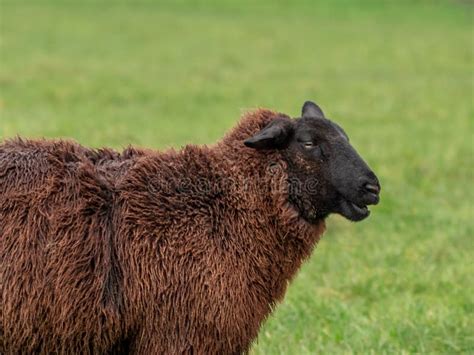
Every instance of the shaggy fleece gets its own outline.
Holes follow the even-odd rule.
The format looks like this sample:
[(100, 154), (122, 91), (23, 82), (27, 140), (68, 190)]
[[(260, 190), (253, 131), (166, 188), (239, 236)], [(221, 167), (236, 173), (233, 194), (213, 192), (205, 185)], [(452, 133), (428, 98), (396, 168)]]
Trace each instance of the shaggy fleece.
[(283, 295), (288, 283), (311, 252), (324, 230), (324, 222), (309, 225), (288, 203), (288, 186), (285, 163), (279, 151), (264, 152), (246, 148), (242, 142), (260, 130), (279, 114), (268, 110), (260, 109), (245, 115), (233, 130), (214, 146), (187, 146), (182, 149), (162, 152), (129, 148), (120, 153), (108, 149), (92, 150), (69, 141), (30, 140), (14, 139), (0, 144), (0, 285), (2, 308), (0, 315), (0, 353), (57, 353), (94, 354), (127, 352), (143, 354), (176, 354), (180, 353), (225, 354), (246, 352), (257, 335), (260, 326)]

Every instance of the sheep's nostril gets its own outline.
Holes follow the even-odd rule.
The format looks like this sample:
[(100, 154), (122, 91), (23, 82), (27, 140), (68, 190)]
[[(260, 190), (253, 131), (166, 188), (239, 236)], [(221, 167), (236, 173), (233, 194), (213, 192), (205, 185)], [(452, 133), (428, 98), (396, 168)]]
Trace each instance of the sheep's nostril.
[(378, 195), (380, 191), (380, 187), (379, 186), (374, 184), (366, 183), (364, 186), (365, 190), (369, 192)]

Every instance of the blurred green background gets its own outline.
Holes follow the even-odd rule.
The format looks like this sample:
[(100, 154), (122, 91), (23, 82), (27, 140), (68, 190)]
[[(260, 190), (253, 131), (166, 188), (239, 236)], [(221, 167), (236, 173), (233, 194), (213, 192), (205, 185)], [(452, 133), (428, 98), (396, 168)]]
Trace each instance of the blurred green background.
[(382, 184), (382, 203), (373, 209), (370, 219), (355, 225), (335, 215), (328, 220), (328, 230), (314, 254), (294, 280), (283, 303), (263, 327), (252, 352), (256, 354), (369, 353), (474, 353), (473, 200), (473, 3), (468, 1), (269, 1), (234, 0), (230, 1), (115, 1), (17, 0), (0, 2), (1, 40), (0, 77), (0, 139), (21, 135), (27, 137), (66, 137), (94, 147), (111, 146), (119, 149), (129, 144), (161, 149), (193, 143), (213, 143), (234, 125), (245, 109), (266, 106), (297, 117), (303, 102), (309, 98), (320, 104), (328, 116), (340, 123), (351, 137), (351, 141), (378, 174)]

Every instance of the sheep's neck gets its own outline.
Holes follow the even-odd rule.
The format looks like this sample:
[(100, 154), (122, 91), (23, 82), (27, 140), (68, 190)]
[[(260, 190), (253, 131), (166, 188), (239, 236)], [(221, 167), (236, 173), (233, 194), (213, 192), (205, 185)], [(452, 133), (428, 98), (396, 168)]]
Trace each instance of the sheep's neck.
[[(222, 141), (218, 143), (214, 150), (218, 156), (216, 163), (229, 175), (230, 179), (239, 182), (244, 187), (233, 192), (233, 200), (238, 202), (239, 213), (243, 214), (241, 220), (250, 222), (242, 228), (241, 235), (235, 237), (242, 243), (250, 246), (242, 257), (245, 262), (247, 281), (250, 287), (260, 295), (264, 295), (268, 313), (273, 304), (282, 298), (288, 282), (296, 273), (304, 260), (308, 258), (325, 229), (324, 219), (312, 225), (304, 220), (289, 203), (287, 167), (286, 161), (278, 151), (259, 151), (245, 147), (243, 141), (263, 128), (272, 120), (277, 113), (269, 110), (260, 109), (244, 115), (237, 126), (226, 135)], [(263, 297), (255, 297), (260, 301)], [(255, 189), (248, 189), (249, 185)]]
[[(272, 309), (273, 305), (282, 299), (289, 281), (293, 278), (304, 260), (308, 258), (325, 229), (325, 225), (323, 220), (315, 224), (310, 224), (301, 218), (288, 201), (286, 165), (278, 153), (269, 153), (263, 154), (242, 148), (241, 152), (227, 153), (228, 172), (231, 180), (248, 182), (234, 192), (233, 200), (239, 201), (238, 205), (239, 211), (233, 211), (244, 221), (249, 221), (246, 225), (242, 226), (241, 233), (230, 238), (236, 238), (236, 247), (239, 259), (239, 267), (246, 270), (241, 274), (246, 276), (241, 282), (247, 283), (242, 287), (252, 300), (251, 306), (255, 307), (255, 316), (258, 322), (262, 321)], [(245, 253), (240, 253), (239, 245), (245, 245)], [(249, 189), (247, 185), (254, 185), (254, 189)], [(232, 158), (238, 159), (234, 165)], [(242, 160), (248, 163), (242, 166)], [(226, 207), (232, 209), (231, 204)]]

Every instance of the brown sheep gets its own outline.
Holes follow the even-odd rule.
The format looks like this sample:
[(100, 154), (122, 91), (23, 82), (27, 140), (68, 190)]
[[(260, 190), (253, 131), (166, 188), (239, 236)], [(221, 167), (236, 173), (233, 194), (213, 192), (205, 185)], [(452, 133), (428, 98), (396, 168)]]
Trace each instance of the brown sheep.
[(211, 147), (187, 146), (179, 151), (159, 152), (129, 148), (120, 154), (108, 149), (90, 150), (70, 141), (45, 141), (9, 140), (0, 145), (0, 286), (2, 306), (0, 317), (0, 353), (43, 353), (93, 354), (112, 353), (165, 354), (191, 353), (202, 354), (230, 354), (247, 352), (262, 323), (282, 296), (288, 283), (311, 252), (324, 231), (324, 218), (331, 213), (339, 213), (352, 220), (360, 220), (368, 216), (367, 205), (377, 203), (380, 186), (375, 176), (350, 145), (343, 129), (325, 118), (318, 106), (308, 101), (299, 120), (264, 109), (247, 114), (223, 140)]

